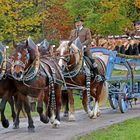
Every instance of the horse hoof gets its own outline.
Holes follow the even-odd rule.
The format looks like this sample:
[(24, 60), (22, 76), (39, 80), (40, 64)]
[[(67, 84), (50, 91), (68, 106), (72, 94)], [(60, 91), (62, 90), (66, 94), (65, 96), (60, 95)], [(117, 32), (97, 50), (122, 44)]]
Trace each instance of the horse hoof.
[(75, 117), (72, 113), (71, 115), (70, 113), (69, 118), (68, 120), (71, 121), (76, 121)]
[(97, 116), (98, 118), (101, 114), (99, 111), (97, 114)]
[(28, 128), (28, 132), (31, 133), (35, 132), (35, 128)]
[(60, 121), (56, 120), (55, 119), (52, 125), (52, 128), (58, 128), (60, 125)]
[(66, 112), (64, 112), (63, 117), (68, 117), (68, 113)]
[(55, 120), (55, 116), (53, 114), (50, 119), (51, 124), (53, 124)]
[(15, 129), (19, 129), (19, 125), (16, 125), (14, 123), (12, 128)]
[(91, 120), (94, 116), (94, 115), (93, 111), (89, 111), (88, 114), (88, 115)]
[(48, 117), (42, 117), (41, 116), (40, 121), (46, 124), (50, 121), (49, 120)]
[(6, 119), (2, 121), (2, 125), (4, 128), (8, 128), (9, 126), (9, 121)]

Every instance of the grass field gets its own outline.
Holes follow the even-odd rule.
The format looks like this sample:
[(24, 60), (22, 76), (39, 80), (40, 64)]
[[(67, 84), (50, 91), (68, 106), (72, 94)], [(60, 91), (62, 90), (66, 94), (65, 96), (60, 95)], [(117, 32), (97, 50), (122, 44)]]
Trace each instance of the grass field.
[(74, 102), (75, 108), (76, 110), (80, 110), (83, 109), (82, 102), (82, 101), (78, 95), (75, 95), (74, 98)]
[(140, 140), (140, 118), (136, 118), (134, 119), (128, 120), (122, 123), (117, 124), (110, 126), (107, 128), (95, 131), (90, 134), (83, 136), (73, 139), (74, 140)]

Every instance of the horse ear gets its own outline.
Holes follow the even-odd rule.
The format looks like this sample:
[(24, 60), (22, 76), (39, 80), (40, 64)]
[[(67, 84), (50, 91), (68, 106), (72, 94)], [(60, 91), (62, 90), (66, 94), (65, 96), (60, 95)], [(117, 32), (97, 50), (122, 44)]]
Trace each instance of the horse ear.
[(28, 45), (31, 49), (35, 50), (37, 47), (35, 43), (33, 41), (30, 36), (29, 36), (27, 40), (28, 40)]
[(16, 48), (16, 46), (17, 46), (15, 41), (13, 39), (13, 47)]

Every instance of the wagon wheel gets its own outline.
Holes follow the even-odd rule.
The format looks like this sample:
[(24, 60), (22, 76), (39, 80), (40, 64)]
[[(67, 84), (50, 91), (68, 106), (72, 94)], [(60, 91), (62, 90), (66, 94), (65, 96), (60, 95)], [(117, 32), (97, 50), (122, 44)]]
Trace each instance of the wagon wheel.
[(125, 94), (119, 94), (118, 96), (119, 106), (121, 113), (123, 113), (127, 112), (129, 106), (128, 102), (129, 101), (125, 99)]
[(109, 94), (108, 98), (109, 100), (110, 105), (112, 108), (113, 109), (117, 109), (118, 107), (118, 100), (116, 95), (114, 94)]
[(127, 112), (129, 105), (128, 100), (125, 98), (127, 93), (128, 93), (128, 85), (126, 83), (122, 83), (121, 87), (122, 91), (121, 89), (122, 93), (118, 95), (118, 100), (119, 106), (121, 113), (123, 113)]
[[(112, 109), (117, 109), (118, 107), (118, 94), (116, 94), (117, 91), (120, 87), (120, 83), (119, 82), (117, 86), (116, 84), (112, 86), (113, 85), (110, 85), (111, 93), (109, 93), (108, 100), (109, 98), (110, 107), (111, 105)], [(112, 89), (113, 89), (113, 90), (112, 91)]]

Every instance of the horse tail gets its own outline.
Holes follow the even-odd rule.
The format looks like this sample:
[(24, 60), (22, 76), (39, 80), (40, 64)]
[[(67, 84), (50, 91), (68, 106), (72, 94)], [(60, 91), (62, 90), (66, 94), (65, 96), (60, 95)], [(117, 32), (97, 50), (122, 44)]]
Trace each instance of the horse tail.
[(108, 98), (108, 91), (109, 93), (108, 88), (108, 83), (105, 81), (103, 84), (103, 85), (99, 99), (99, 105), (101, 106), (105, 104)]

